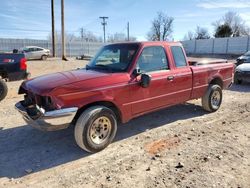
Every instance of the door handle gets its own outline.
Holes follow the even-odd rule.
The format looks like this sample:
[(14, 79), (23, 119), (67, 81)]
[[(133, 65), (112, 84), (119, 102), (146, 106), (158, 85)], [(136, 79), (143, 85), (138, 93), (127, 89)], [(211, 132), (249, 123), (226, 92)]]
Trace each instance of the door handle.
[(172, 81), (174, 80), (174, 76), (169, 76), (168, 75), (167, 80)]

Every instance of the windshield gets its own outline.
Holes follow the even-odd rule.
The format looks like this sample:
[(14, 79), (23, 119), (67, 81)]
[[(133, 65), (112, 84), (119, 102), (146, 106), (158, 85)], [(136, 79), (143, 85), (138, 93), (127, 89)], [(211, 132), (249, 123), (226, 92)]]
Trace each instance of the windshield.
[(105, 70), (113, 72), (125, 72), (133, 60), (138, 49), (139, 45), (139, 44), (134, 43), (132, 44), (114, 44), (108, 45), (103, 47), (86, 67), (88, 69), (98, 69)]
[(244, 54), (246, 56), (250, 56), (250, 51), (249, 51)]

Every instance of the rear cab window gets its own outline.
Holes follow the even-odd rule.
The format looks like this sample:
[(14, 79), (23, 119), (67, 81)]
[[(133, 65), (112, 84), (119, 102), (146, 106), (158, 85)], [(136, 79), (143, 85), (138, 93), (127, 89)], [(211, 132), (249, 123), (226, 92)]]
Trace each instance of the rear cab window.
[(163, 70), (167, 70), (169, 69), (167, 57), (164, 48), (160, 46), (152, 46), (148, 47), (145, 47), (142, 52), (138, 60), (137, 65), (137, 69), (138, 67), (141, 71), (142, 72), (150, 72)]
[(172, 46), (171, 49), (174, 60), (175, 65), (177, 68), (180, 67), (185, 67), (187, 66), (187, 62), (183, 51), (181, 47), (179, 46)]

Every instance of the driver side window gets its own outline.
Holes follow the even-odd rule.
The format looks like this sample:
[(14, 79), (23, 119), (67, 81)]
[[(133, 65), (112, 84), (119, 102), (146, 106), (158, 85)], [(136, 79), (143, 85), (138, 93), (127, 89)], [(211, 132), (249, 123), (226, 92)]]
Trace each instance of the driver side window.
[(166, 54), (164, 48), (160, 46), (153, 46), (151, 47), (146, 47), (141, 54), (137, 63), (137, 69), (138, 67), (141, 71), (142, 72), (150, 72), (154, 71), (165, 70), (169, 69)]

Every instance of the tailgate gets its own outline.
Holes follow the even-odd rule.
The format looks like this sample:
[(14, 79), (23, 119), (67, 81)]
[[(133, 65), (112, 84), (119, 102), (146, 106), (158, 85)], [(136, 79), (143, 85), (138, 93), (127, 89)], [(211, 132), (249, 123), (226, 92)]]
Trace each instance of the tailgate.
[(3, 53), (2, 53), (0, 55), (0, 72), (2, 77), (12, 80), (17, 80), (24, 79), (27, 73), (26, 72), (26, 62), (24, 54)]

